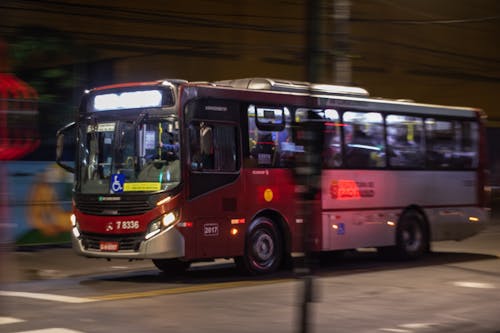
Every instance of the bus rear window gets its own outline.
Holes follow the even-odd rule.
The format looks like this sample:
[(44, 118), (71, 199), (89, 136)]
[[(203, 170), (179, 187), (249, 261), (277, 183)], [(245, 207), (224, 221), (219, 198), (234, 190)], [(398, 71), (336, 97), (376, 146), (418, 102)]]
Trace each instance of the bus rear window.
[(447, 120), (443, 120), (431, 118), (427, 118), (425, 122), (427, 149), (427, 162), (429, 168), (440, 169), (468, 169), (477, 167), (478, 161), (478, 124), (471, 121)]

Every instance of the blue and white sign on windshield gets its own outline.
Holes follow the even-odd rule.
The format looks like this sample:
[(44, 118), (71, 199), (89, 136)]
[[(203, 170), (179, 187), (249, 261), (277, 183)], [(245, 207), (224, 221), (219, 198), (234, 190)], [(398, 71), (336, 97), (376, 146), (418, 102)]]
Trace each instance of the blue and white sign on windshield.
[(110, 189), (111, 193), (119, 193), (123, 192), (124, 188), (125, 176), (124, 174), (112, 174), (111, 176)]

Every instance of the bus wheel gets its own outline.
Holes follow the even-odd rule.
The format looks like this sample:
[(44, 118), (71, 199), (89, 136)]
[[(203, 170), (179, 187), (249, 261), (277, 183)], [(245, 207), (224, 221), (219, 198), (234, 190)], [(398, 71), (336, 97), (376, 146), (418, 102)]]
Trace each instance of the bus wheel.
[(262, 274), (275, 272), (281, 263), (283, 253), (281, 237), (275, 225), (269, 218), (262, 217), (255, 220), (250, 227), (248, 233), (245, 244), (245, 252), (243, 256), (235, 258), (236, 264), (241, 271), (247, 274)]
[(396, 250), (399, 257), (403, 259), (414, 259), (423, 255), (429, 248), (429, 237), (426, 231), (424, 217), (418, 212), (414, 210), (409, 210), (402, 216), (397, 226), (396, 237)]
[(162, 271), (166, 273), (173, 274), (178, 274), (182, 273), (188, 269), (190, 265), (190, 262), (185, 262), (178, 259), (153, 259), (152, 261), (157, 268)]

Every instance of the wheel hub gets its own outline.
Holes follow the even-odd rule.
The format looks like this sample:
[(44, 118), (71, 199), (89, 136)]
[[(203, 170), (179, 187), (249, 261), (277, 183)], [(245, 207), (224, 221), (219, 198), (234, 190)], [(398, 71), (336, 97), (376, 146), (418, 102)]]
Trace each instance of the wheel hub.
[(254, 245), (253, 249), (256, 257), (259, 261), (264, 261), (268, 260), (272, 257), (274, 250), (274, 244), (273, 240), (269, 235), (265, 234), (260, 234), (254, 244)]

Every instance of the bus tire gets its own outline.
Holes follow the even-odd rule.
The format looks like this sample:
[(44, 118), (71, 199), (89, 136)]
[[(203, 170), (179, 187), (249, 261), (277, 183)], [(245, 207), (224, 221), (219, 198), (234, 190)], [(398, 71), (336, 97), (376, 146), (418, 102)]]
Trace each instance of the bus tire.
[(190, 262), (185, 262), (178, 259), (152, 259), (153, 264), (160, 270), (165, 273), (172, 274), (180, 274), (184, 272), (189, 268), (190, 264)]
[(268, 218), (264, 217), (260, 217), (253, 221), (248, 231), (245, 243), (244, 255), (240, 257), (235, 258), (236, 265), (242, 273), (253, 275), (270, 273), (276, 271), (282, 262), (283, 256), (282, 241), (281, 236), (275, 224)]
[(426, 226), (425, 220), (421, 213), (415, 210), (407, 210), (401, 217), (396, 230), (396, 254), (402, 259), (415, 259), (425, 254), (430, 249), (429, 241), (429, 237)]

